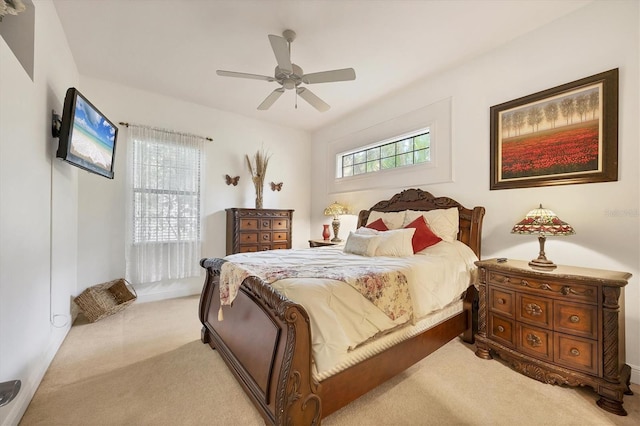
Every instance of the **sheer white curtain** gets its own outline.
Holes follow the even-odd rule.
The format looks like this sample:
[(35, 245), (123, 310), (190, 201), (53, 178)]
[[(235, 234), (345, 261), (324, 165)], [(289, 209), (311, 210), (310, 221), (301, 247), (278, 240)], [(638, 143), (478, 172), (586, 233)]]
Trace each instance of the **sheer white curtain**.
[(127, 214), (128, 228), (126, 246), (126, 278), (133, 283), (144, 283), (198, 276), (201, 272), (199, 261), (201, 257), (201, 171), (204, 159), (203, 138), (159, 129), (130, 125), (128, 133), (128, 155)]

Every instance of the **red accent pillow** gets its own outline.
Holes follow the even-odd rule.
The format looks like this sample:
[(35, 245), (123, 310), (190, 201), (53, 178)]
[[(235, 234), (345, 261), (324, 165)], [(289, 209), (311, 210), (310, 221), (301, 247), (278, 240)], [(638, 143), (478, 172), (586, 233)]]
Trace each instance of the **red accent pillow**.
[(390, 230), (388, 228), (383, 221), (381, 217), (375, 221), (371, 223), (366, 225), (366, 228), (375, 229), (373, 230), (382, 231), (386, 231)]
[(404, 228), (415, 228), (416, 230), (412, 239), (412, 243), (414, 254), (443, 240), (432, 232), (426, 223), (424, 216), (421, 215)]

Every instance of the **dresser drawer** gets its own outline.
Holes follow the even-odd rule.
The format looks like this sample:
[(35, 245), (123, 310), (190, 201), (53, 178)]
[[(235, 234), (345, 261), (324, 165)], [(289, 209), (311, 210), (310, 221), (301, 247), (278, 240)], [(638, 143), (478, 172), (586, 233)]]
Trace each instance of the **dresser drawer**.
[(272, 224), (271, 219), (262, 219), (260, 222), (260, 229), (264, 230), (268, 230), (272, 229)]
[(522, 276), (515, 274), (503, 273), (499, 271), (488, 270), (487, 282), (491, 284), (497, 284), (507, 288), (518, 289), (525, 289), (541, 296), (560, 297), (569, 300), (597, 303), (598, 299), (597, 288), (596, 286), (587, 285), (570, 282), (562, 283), (556, 282), (552, 279), (547, 280), (536, 277)]
[(274, 243), (277, 242), (286, 242), (287, 240), (287, 233), (285, 232), (274, 232), (273, 235), (273, 239)]
[(286, 249), (288, 248), (287, 243), (275, 243), (272, 245), (272, 249), (276, 250), (279, 249)]
[(258, 233), (253, 232), (242, 232), (239, 234), (239, 238), (240, 244), (251, 243), (257, 243), (258, 241)]
[(494, 311), (498, 312), (503, 315), (513, 318), (515, 313), (514, 292), (501, 289), (500, 288), (492, 287), (489, 291), (489, 308)]
[(551, 361), (553, 358), (553, 333), (554, 332), (523, 324), (517, 323), (517, 348), (523, 352), (538, 358)]
[(574, 369), (594, 374), (598, 374), (597, 353), (597, 342), (588, 339), (572, 336), (565, 335), (560, 333), (555, 333), (555, 346), (554, 361), (558, 364)]
[(516, 297), (516, 319), (530, 324), (549, 329), (553, 328), (553, 300), (541, 297), (518, 293)]
[(257, 252), (258, 250), (258, 246), (256, 245), (240, 245), (239, 250), (240, 253)]
[(260, 235), (260, 241), (263, 243), (268, 243), (272, 241), (272, 233), (270, 232), (261, 232)]
[(289, 221), (286, 219), (274, 219), (272, 222), (272, 229), (275, 230), (287, 230), (289, 227)]
[(583, 305), (560, 301), (556, 301), (554, 307), (554, 320), (555, 324), (554, 329), (560, 332), (595, 339), (597, 338), (597, 306)]
[(256, 219), (241, 219), (240, 222), (240, 230), (257, 230), (258, 228), (258, 220)]
[(488, 328), (487, 333), (489, 337), (508, 346), (515, 347), (515, 332), (513, 320), (510, 320), (494, 314), (490, 312), (488, 320)]

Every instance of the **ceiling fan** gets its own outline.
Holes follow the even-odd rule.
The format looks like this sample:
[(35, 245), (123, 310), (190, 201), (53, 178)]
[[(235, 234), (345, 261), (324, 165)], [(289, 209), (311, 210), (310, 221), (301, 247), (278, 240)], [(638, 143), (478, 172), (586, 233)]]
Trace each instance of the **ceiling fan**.
[(308, 89), (300, 84), (311, 84), (355, 80), (355, 72), (353, 68), (349, 68), (304, 74), (302, 68), (291, 62), (291, 45), (297, 34), (291, 30), (285, 30), (282, 37), (274, 35), (269, 35), (270, 44), (275, 55), (277, 63), (273, 77), (260, 75), (221, 70), (216, 71), (217, 75), (221, 76), (254, 79), (280, 83), (281, 87), (276, 89), (258, 106), (257, 110), (268, 110), (285, 91), (295, 89), (297, 94), (320, 112), (325, 112), (331, 107)]

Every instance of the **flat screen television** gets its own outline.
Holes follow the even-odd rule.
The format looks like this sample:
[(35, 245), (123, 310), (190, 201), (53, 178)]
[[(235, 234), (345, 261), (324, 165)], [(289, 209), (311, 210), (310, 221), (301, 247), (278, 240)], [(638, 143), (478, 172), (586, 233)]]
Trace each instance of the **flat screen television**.
[(114, 175), (114, 159), (118, 128), (108, 119), (88, 100), (77, 90), (77, 89), (72, 87), (67, 90), (64, 103), (63, 113), (60, 125), (59, 138), (59, 144), (56, 156), (75, 166), (93, 173), (112, 179)]

